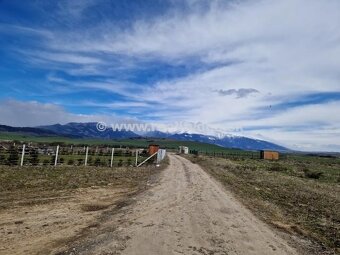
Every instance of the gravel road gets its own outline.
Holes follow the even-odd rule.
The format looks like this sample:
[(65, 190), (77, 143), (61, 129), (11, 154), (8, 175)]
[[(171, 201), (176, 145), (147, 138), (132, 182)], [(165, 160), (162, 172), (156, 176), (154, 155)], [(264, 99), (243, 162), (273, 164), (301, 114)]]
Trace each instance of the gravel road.
[(197, 165), (177, 155), (169, 155), (170, 165), (162, 174), (159, 183), (140, 196), (136, 198), (137, 202), (120, 216), (121, 225), (116, 232), (115, 236), (105, 238), (105, 242), (101, 242), (96, 245), (87, 248), (85, 253), (94, 254), (158, 255), (165, 254), (227, 254), (231, 255), (238, 254), (298, 254), (295, 250), (287, 244), (287, 241), (278, 236), (271, 228), (257, 218), (218, 183)]
[(92, 244), (81, 251), (75, 249), (75, 254), (108, 254), (145, 255), (182, 254), (226, 254), (230, 255), (241, 254), (249, 255), (254, 254), (262, 255), (269, 254), (297, 254), (296, 250), (289, 246), (286, 240), (279, 236), (268, 226), (257, 218), (236, 199), (231, 193), (226, 190), (200, 167), (177, 155), (169, 155), (170, 165), (162, 174), (158, 183), (143, 194), (136, 197), (136, 203), (129, 207), (119, 216), (118, 222), (107, 222), (106, 225), (119, 224), (117, 229), (110, 235), (103, 233), (100, 241), (92, 240)]

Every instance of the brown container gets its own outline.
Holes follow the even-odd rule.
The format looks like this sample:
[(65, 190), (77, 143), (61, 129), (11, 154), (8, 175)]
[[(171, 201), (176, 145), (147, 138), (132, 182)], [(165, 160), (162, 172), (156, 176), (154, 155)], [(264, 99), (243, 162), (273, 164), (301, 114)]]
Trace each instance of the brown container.
[(149, 155), (153, 155), (154, 153), (158, 152), (159, 148), (159, 145), (155, 144), (150, 144), (149, 147), (148, 151)]
[(263, 151), (265, 150), (261, 151), (261, 159), (274, 160), (278, 160), (279, 158), (279, 153), (275, 151)]

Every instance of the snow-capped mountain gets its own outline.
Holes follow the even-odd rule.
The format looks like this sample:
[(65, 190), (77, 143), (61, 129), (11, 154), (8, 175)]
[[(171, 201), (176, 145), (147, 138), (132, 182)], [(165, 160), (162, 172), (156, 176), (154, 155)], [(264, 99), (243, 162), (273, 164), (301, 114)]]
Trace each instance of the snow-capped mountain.
[(181, 133), (183, 134), (174, 134), (166, 138), (170, 139), (179, 140), (194, 141), (212, 144), (218, 145), (222, 147), (233, 148), (248, 150), (264, 150), (266, 149), (271, 150), (285, 151), (290, 150), (282, 146), (269, 142), (257, 139), (248, 138), (248, 137), (228, 135), (221, 138), (213, 136), (198, 134)]
[(219, 146), (229, 148), (234, 148), (248, 150), (261, 150), (265, 149), (283, 151), (288, 151), (289, 149), (271, 142), (241, 136), (227, 135), (221, 138), (219, 137), (209, 135), (185, 133), (169, 133), (158, 131), (147, 132), (140, 135), (128, 130), (113, 130), (109, 128), (100, 132), (97, 128), (96, 123), (90, 122), (92, 123), (69, 123), (64, 125), (58, 124), (33, 128), (18, 127), (3, 126), (5, 125), (0, 126), (0, 131), (5, 132), (10, 132), (25, 133), (38, 136), (63, 136), (77, 138), (87, 138), (110, 139), (120, 139), (141, 138), (145, 137), (148, 138), (165, 139), (185, 141), (192, 141), (218, 145)]

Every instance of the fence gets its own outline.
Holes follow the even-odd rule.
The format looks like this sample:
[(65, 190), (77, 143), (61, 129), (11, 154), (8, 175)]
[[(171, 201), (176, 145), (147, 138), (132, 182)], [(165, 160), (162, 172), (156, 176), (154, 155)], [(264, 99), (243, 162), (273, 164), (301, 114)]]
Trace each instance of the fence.
[(212, 157), (228, 158), (235, 159), (247, 159), (245, 158), (252, 159), (260, 159), (260, 151), (239, 151), (231, 152), (233, 151), (227, 152), (229, 151), (221, 152), (211, 152), (205, 151), (190, 150), (190, 154), (211, 156)]
[[(202, 151), (194, 150), (190, 150), (190, 154), (200, 155), (204, 155), (212, 157), (226, 158), (233, 159), (257, 159), (261, 159), (261, 151), (235, 151), (214, 152)], [(287, 155), (283, 153), (280, 153), (280, 159), (287, 159)]]
[(31, 146), (23, 144), (18, 146), (13, 145), (5, 147), (1, 145), (0, 150), (0, 165), (8, 165), (13, 166), (17, 165), (22, 166), (52, 165), (53, 166), (63, 165), (78, 166), (101, 166), (112, 167), (132, 165), (136, 165), (147, 157), (147, 151), (143, 149), (136, 149), (132, 150), (127, 148), (116, 148), (93, 146), (92, 147), (86, 146), (81, 147), (67, 146), (40, 146), (42, 147)]

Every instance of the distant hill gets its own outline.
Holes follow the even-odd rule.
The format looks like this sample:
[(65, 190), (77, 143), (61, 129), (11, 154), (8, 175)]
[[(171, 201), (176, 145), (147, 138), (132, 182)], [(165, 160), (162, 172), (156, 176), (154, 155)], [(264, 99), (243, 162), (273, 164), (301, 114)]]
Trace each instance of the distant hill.
[(46, 126), (39, 126), (38, 128), (51, 131), (59, 134), (64, 136), (67, 135), (74, 135), (81, 138), (91, 138), (112, 139), (125, 139), (132, 138), (140, 136), (131, 131), (120, 130), (113, 131), (110, 127), (103, 131), (98, 130), (95, 122), (85, 123), (77, 123), (73, 122), (64, 125), (58, 124)]
[(39, 128), (31, 127), (15, 127), (4, 125), (0, 125), (0, 132), (6, 132), (19, 133), (23, 133), (31, 135), (44, 136), (57, 136), (58, 134), (50, 130), (43, 129)]
[(216, 145), (226, 148), (231, 148), (247, 150), (265, 150), (263, 149), (282, 151), (290, 151), (287, 148), (270, 142), (241, 136), (228, 135), (222, 138), (208, 135), (183, 133), (166, 133), (159, 131), (153, 131), (139, 135), (131, 131), (123, 130), (117, 130), (113, 131), (109, 128), (103, 131), (98, 130), (95, 122), (85, 123), (77, 123), (73, 122), (63, 125), (59, 124), (35, 127), (13, 127), (4, 125), (0, 125), (0, 132), (12, 132), (38, 136), (59, 136), (75, 138), (82, 138), (103, 139), (112, 140), (133, 139), (145, 137), (146, 138), (170, 139), (170, 140), (198, 142)]

